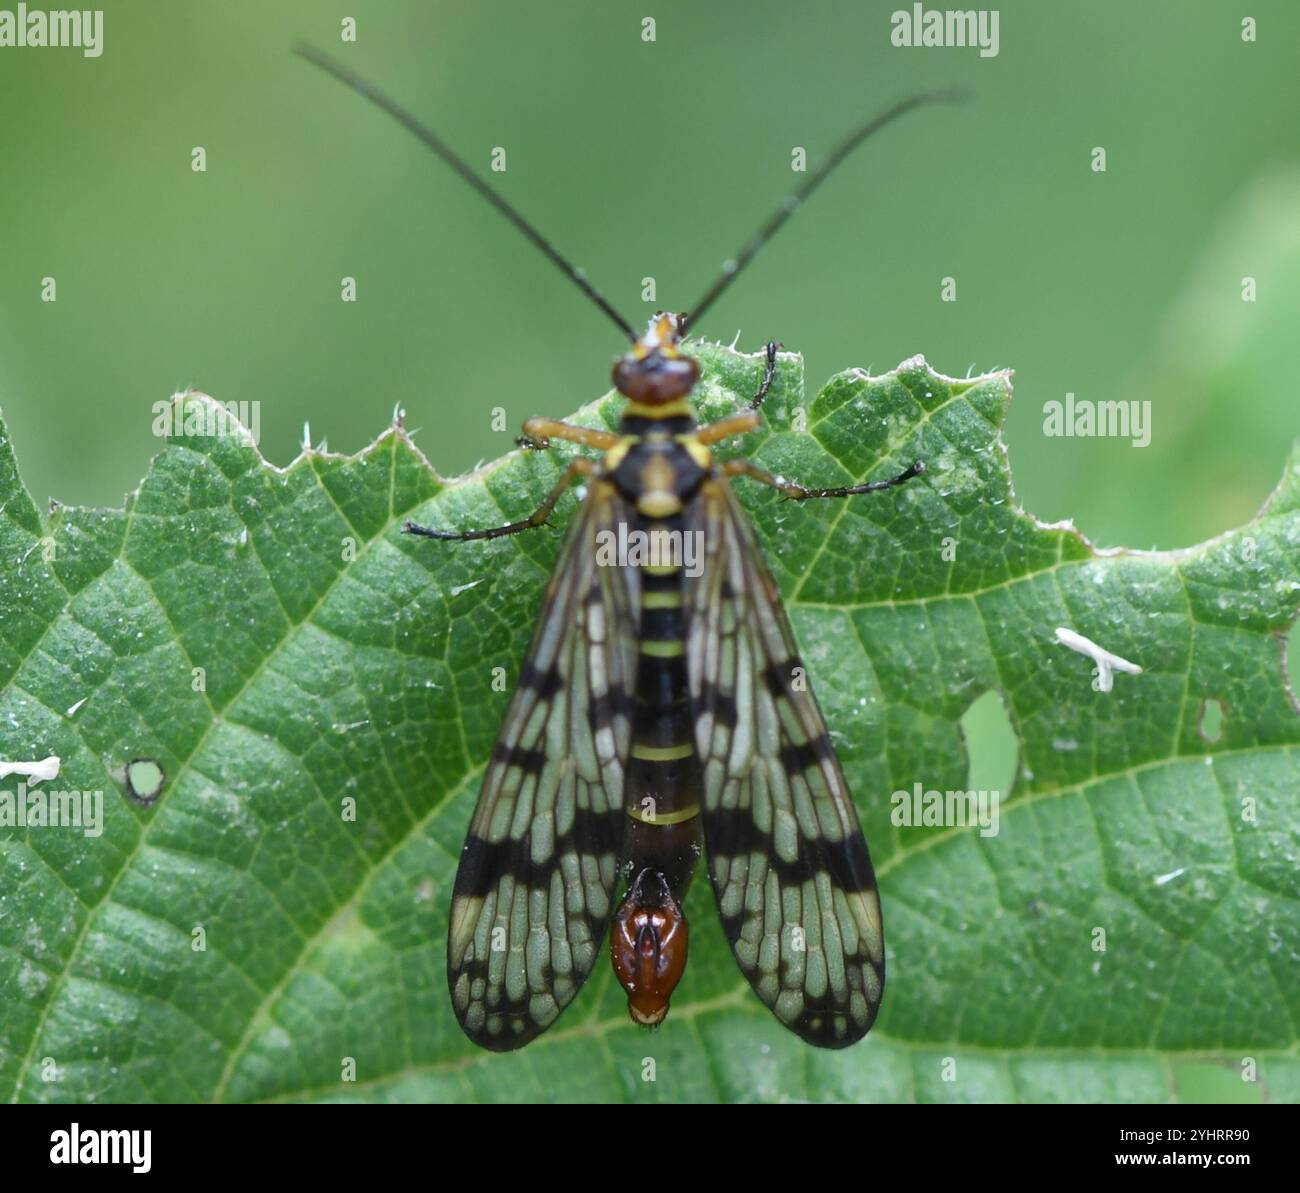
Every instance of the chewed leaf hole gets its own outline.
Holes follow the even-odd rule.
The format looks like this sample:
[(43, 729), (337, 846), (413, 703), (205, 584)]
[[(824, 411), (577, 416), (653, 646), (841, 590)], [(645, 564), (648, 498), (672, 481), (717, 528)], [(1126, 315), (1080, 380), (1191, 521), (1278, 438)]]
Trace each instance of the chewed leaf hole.
[(125, 775), (126, 794), (136, 802), (145, 806), (153, 804), (159, 797), (164, 787), (166, 776), (161, 766), (155, 760), (141, 758), (130, 761), (126, 766)]
[(1198, 719), (1198, 733), (1205, 742), (1212, 744), (1219, 742), (1223, 736), (1224, 705), (1216, 698), (1210, 697), (1203, 700), (1201, 704)]
[(1000, 694), (990, 689), (981, 695), (965, 710), (960, 723), (968, 754), (967, 791), (998, 791), (1003, 798), (1009, 794), (1016, 775), (1019, 745), (1014, 728)]

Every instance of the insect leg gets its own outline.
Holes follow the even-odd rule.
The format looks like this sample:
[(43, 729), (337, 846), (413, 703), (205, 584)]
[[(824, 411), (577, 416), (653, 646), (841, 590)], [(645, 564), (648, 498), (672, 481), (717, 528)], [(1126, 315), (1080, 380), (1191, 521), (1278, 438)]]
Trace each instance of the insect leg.
[(758, 410), (761, 406), (769, 391), (774, 377), (777, 355), (779, 347), (778, 342), (772, 341), (766, 345), (766, 359), (763, 377), (758, 391), (747, 405), (750, 410)]
[(562, 421), (538, 417), (526, 419), (523, 429), (524, 433), (516, 441), (520, 447), (532, 450), (543, 450), (550, 446), (550, 439), (561, 439), (604, 451), (608, 451), (620, 442), (620, 437), (612, 432), (574, 426)]
[(792, 500), (804, 500), (812, 498), (844, 497), (883, 490), (901, 484), (925, 472), (924, 462), (919, 460), (903, 472), (885, 480), (864, 484), (831, 488), (808, 488), (775, 476), (744, 459), (735, 459), (724, 464), (724, 472), (729, 476), (745, 476), (776, 489), (786, 498)]
[(774, 377), (777, 353), (779, 345), (774, 340), (767, 345), (764, 374), (757, 392), (748, 404), (745, 411), (723, 418), (700, 429), (697, 435), (699, 442), (707, 446), (728, 438), (754, 430), (759, 424), (758, 410), (769, 392)]
[(445, 541), (463, 541), (492, 539), (517, 533), (547, 524), (550, 515), (560, 498), (576, 477), (589, 475), (595, 467), (595, 462), (584, 457), (575, 457), (546, 498), (534, 513), (525, 519), (504, 525), (485, 529), (456, 532), (439, 530), (406, 521), (402, 532)]
[(739, 413), (731, 415), (700, 428), (696, 434), (697, 441), (707, 446), (728, 438), (754, 430), (759, 425), (760, 419), (756, 410), (746, 410)]

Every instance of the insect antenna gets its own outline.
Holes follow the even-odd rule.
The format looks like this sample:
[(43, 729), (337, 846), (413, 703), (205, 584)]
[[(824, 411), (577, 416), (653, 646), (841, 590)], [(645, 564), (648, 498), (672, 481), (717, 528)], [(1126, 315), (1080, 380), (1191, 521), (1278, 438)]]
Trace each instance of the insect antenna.
[(294, 47), (295, 52), (375, 104), (397, 120), (425, 144), (520, 231), (617, 325), (630, 340), (635, 341), (638, 337), (631, 326), (591, 284), (582, 270), (573, 265), (530, 223), (459, 156), (431, 129), (393, 99), (362, 77), (312, 46), (300, 43)]
[(734, 258), (725, 261), (719, 275), (695, 306), (688, 308), (682, 322), (683, 335), (686, 323), (694, 324), (714, 303), (754, 257), (832, 172), (843, 161), (864, 141), (897, 119), (917, 108), (931, 103), (964, 101), (969, 94), (957, 88), (912, 95), (874, 117), (842, 140), (800, 186), (787, 196)]

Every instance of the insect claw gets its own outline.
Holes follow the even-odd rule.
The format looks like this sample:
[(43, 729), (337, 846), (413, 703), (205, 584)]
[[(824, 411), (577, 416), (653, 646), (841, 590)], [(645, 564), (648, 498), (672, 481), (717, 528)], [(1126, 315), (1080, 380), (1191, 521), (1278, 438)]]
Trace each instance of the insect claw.
[(537, 451), (546, 450), (550, 445), (550, 440), (546, 438), (530, 436), (525, 434), (517, 436), (515, 442), (521, 448), (526, 450)]

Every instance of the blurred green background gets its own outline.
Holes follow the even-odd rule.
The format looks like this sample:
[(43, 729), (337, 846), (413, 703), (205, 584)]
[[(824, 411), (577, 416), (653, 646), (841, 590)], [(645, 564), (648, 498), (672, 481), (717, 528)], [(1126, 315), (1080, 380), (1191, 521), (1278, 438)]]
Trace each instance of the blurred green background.
[[(189, 385), (227, 401), (260, 401), (262, 452), (281, 466), (295, 456), (309, 422), (313, 442), (352, 452), (381, 431), (399, 402), (431, 462), (449, 476), (506, 450), (526, 415), (562, 415), (604, 391), (617, 332), (492, 210), (394, 122), (289, 52), (299, 38), (339, 55), (426, 118), (480, 170), (502, 145), (509, 169), (491, 177), (636, 323), (657, 306), (686, 307), (798, 178), (789, 167), (795, 145), (814, 161), (845, 131), (901, 94), (938, 85), (965, 84), (976, 101), (909, 117), (852, 159), (710, 313), (701, 332), (755, 350), (771, 337), (806, 355), (809, 391), (850, 365), (884, 370), (918, 351), (950, 375), (1012, 366), (1017, 390), (1006, 433), (1020, 502), (1047, 521), (1071, 518), (1098, 544), (1177, 548), (1246, 521), (1273, 488), (1300, 420), (1290, 376), (1300, 310), (1300, 6), (1292, 0), (1000, 3), (1000, 50), (894, 48), (889, 37), (896, 2), (838, 2), (380, 2), (136, 0), (106, 5), (104, 55), (90, 61), (73, 49), (0, 49), (0, 397), (27, 484), (36, 499), (117, 506), (161, 445), (151, 436), (152, 404)], [(1152, 443), (1044, 437), (1044, 402), (1076, 398), (1151, 400)], [(1016, 749), (991, 693), (971, 712), (972, 788), (1008, 786)], [(1182, 1096), (1227, 1096), (1242, 1084), (1188, 1071)], [(357, 19), (358, 43), (340, 44), (342, 18)], [(358, 302), (340, 301), (341, 277), (357, 278)], [(40, 301), (44, 277), (57, 279), (57, 303)], [(957, 279), (957, 302), (940, 301), (943, 278)], [(1257, 302), (1242, 302), (1242, 278), (1256, 278)], [(641, 301), (642, 278), (656, 279), (657, 301)], [(191, 171), (194, 146), (206, 150), (207, 172)], [(1090, 168), (1096, 146), (1107, 150), (1106, 173)], [(642, 41), (643, 17), (656, 18), (656, 41)], [(1242, 41), (1245, 16), (1257, 20), (1257, 41)], [(499, 405), (510, 430), (491, 429)]]
[[(478, 167), (503, 145), (509, 169), (493, 179), (637, 321), (642, 277), (654, 276), (663, 306), (689, 305), (792, 182), (791, 147), (805, 146), (812, 161), (854, 123), (903, 92), (954, 82), (975, 90), (974, 104), (918, 113), (862, 151), (805, 209), (707, 318), (705, 334), (756, 349), (770, 336), (806, 354), (810, 389), (849, 365), (887, 368), (917, 351), (946, 373), (1014, 366), (1017, 394), (1007, 433), (1020, 499), (1045, 520), (1071, 517), (1100, 544), (1183, 546), (1243, 521), (1265, 499), (1300, 420), (1288, 377), (1300, 299), (1296, 113), (1300, 102), (1300, 6), (1289, 0), (1000, 5), (1000, 53), (891, 46), (893, 3), (361, 2), (200, 3), (138, 0), (106, 6), (104, 55), (90, 61), (73, 49), (0, 49), (0, 228), (0, 399), (35, 498), (118, 505), (154, 453), (150, 404), (185, 386), (262, 405), (262, 449), (274, 463), (290, 461), (309, 421), (314, 442), (354, 451), (382, 428), (400, 401), (435, 467), (452, 475), (504, 450), (524, 416), (566, 413), (603, 390), (618, 333), (491, 209), (391, 120), (289, 52), (300, 37), (341, 55), (426, 117)], [(1139, 396), (1153, 400), (1153, 443), (1044, 438), (1042, 405), (1069, 392), (1094, 400)], [(358, 43), (340, 44), (342, 17), (357, 18)], [(1258, 278), (1259, 301), (1241, 302), (1240, 278)], [(342, 276), (357, 277), (358, 302), (340, 302)], [(942, 277), (957, 279), (958, 302), (940, 302)], [(1108, 172), (1090, 170), (1092, 147), (1106, 147)], [(57, 278), (57, 303), (40, 301), (44, 276)], [(508, 411), (510, 433), (490, 429), (496, 405)], [(1242, 42), (1242, 16), (1258, 20), (1257, 42)], [(656, 17), (657, 41), (641, 41), (642, 16)], [(191, 171), (192, 147), (206, 148), (207, 173)]]

